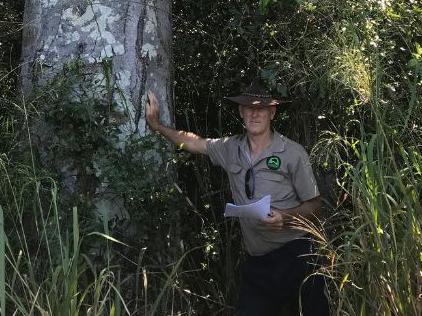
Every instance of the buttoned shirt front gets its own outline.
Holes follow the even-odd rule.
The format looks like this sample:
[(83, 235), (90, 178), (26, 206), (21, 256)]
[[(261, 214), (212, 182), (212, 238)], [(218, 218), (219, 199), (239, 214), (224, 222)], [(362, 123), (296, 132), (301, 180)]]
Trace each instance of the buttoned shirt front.
[[(238, 205), (249, 204), (268, 194), (271, 194), (271, 206), (280, 210), (296, 207), (303, 202), (319, 196), (319, 192), (308, 156), (304, 148), (299, 144), (274, 131), (272, 142), (255, 160), (251, 162), (248, 143), (246, 135), (240, 135), (216, 139), (207, 139), (207, 152), (213, 164), (221, 166), (227, 173), (234, 202)], [(258, 220), (246, 218), (240, 218), (241, 229), (246, 250), (250, 255), (262, 255), (280, 247), (287, 242), (303, 236), (304, 232), (296, 229), (286, 228), (278, 232), (271, 231)], [(245, 175), (248, 169), (252, 170), (254, 177), (254, 195), (251, 200), (246, 196), (245, 187)]]

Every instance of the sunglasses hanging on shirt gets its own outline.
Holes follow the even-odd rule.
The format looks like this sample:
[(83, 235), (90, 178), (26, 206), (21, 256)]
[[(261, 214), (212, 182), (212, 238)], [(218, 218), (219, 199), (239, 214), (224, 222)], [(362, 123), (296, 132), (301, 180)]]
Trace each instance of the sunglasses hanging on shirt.
[(255, 177), (252, 166), (251, 168), (250, 168), (246, 171), (245, 178), (245, 192), (248, 199), (252, 199), (254, 198), (255, 184)]

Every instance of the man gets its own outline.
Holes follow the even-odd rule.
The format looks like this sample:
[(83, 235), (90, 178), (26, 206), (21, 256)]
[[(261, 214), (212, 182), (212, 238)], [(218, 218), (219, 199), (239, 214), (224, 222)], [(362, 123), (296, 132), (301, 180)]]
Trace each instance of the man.
[(308, 156), (302, 146), (272, 130), (271, 124), (280, 101), (272, 97), (256, 80), (247, 91), (238, 96), (226, 98), (238, 105), (240, 115), (244, 122), (245, 134), (217, 139), (206, 139), (189, 132), (174, 130), (159, 123), (159, 109), (156, 97), (152, 92), (148, 92), (148, 101), (146, 107), (146, 120), (152, 130), (159, 132), (171, 141), (189, 152), (208, 155), (213, 163), (222, 167), (227, 171), (234, 202), (239, 205), (248, 204), (270, 194), (271, 198), (271, 214), (263, 221), (247, 218), (240, 218), (243, 241), (248, 255), (243, 266), (242, 277), (237, 314), (241, 316), (279, 316), (284, 304), (295, 301), (301, 293), (302, 312), (304, 316), (328, 315), (328, 304), (324, 292), (324, 282), (320, 276), (307, 278), (312, 273), (311, 241), (304, 231), (293, 227), (292, 222), (298, 218), (312, 218), (320, 206), (319, 193)]

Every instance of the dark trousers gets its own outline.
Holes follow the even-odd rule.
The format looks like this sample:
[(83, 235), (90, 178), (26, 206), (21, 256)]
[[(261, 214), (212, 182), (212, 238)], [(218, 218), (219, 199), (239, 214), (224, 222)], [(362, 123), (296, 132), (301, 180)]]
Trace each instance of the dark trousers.
[(303, 316), (329, 316), (328, 302), (324, 291), (325, 282), (322, 276), (318, 275), (309, 276), (313, 271), (317, 260), (312, 254), (312, 243), (308, 238), (291, 241), (280, 248), (262, 256), (248, 256), (243, 266), (242, 273), (242, 278), (237, 311), (237, 316), (298, 316), (299, 295), (301, 303)]

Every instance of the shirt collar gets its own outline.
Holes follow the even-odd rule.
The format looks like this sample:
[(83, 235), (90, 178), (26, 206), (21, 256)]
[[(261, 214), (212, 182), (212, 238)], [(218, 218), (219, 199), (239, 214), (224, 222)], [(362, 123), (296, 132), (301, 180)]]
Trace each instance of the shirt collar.
[(284, 151), (285, 149), (285, 144), (286, 140), (284, 135), (281, 134), (276, 131), (274, 131), (273, 138), (272, 142), (269, 148), (268, 147), (268, 152), (274, 153), (280, 153)]
[[(285, 149), (285, 144), (286, 140), (285, 136), (281, 134), (276, 131), (273, 131), (273, 138), (271, 144), (261, 153), (259, 157), (254, 163), (254, 165), (256, 164), (264, 158), (266, 158), (275, 154), (283, 152)], [(249, 147), (246, 134), (247, 133), (243, 134), (239, 141), (239, 153), (240, 155), (242, 151), (244, 155), (249, 155)]]

